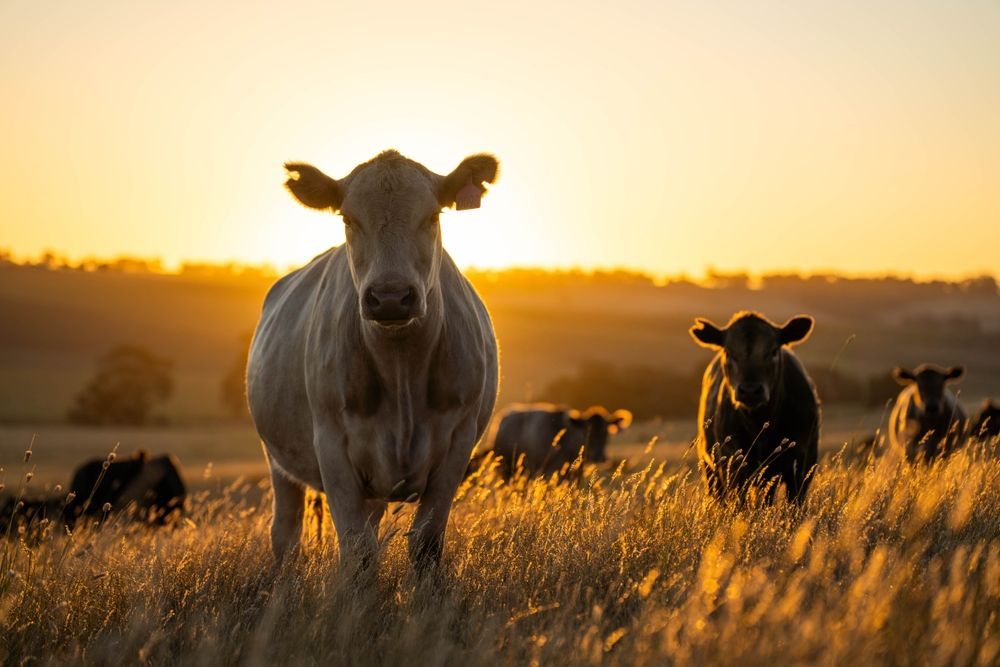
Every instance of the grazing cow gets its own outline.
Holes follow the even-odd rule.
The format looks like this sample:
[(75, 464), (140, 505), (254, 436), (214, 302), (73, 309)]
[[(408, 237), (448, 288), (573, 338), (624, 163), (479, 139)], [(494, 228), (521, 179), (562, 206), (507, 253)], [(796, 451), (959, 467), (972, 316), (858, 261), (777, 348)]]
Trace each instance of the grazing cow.
[(107, 503), (115, 511), (131, 508), (136, 509), (141, 517), (152, 523), (165, 524), (178, 511), (182, 511), (187, 490), (181, 476), (178, 463), (171, 456), (165, 455), (150, 459), (144, 451), (140, 450), (131, 457), (108, 462), (105, 470), (106, 459), (93, 459), (79, 466), (75, 472), (70, 487), (72, 498), (66, 505), (65, 514), (66, 520), (70, 525), (81, 516), (101, 516)]
[[(789, 498), (801, 504), (806, 494), (817, 458), (821, 414), (815, 388), (805, 369), (790, 347), (805, 341), (811, 333), (814, 322), (809, 316), (794, 317), (783, 326), (777, 326), (760, 314), (744, 311), (733, 316), (726, 328), (720, 328), (708, 320), (699, 318), (689, 332), (698, 344), (717, 351), (704, 373), (700, 403), (697, 445), (699, 465), (710, 492), (722, 499), (732, 490), (741, 495), (751, 483), (782, 482)], [(773, 484), (767, 496), (769, 503), (773, 498)]]
[(495, 418), (488, 448), (504, 459), (503, 470), (508, 478), (516, 472), (520, 459), (522, 469), (527, 473), (551, 474), (576, 460), (582, 452), (585, 462), (606, 462), (606, 447), (609, 435), (625, 429), (631, 424), (632, 414), (625, 409), (610, 413), (602, 407), (594, 406), (583, 412), (545, 403), (531, 404), (516, 404), (509, 406)]
[(984, 439), (1000, 437), (1000, 405), (998, 405), (991, 399), (986, 399), (983, 403), (970, 433), (975, 437)]
[(965, 435), (967, 416), (955, 395), (946, 385), (961, 378), (964, 373), (964, 367), (956, 366), (946, 369), (929, 364), (924, 364), (911, 371), (897, 367), (893, 372), (894, 379), (903, 386), (897, 398), (890, 417), (889, 428), (890, 441), (897, 450), (903, 452), (909, 462), (921, 460), (929, 461), (940, 456), (946, 456), (958, 446)]
[(492, 323), (483, 302), (442, 247), (439, 215), (443, 208), (473, 209), (497, 174), (498, 162), (490, 155), (469, 156), (448, 176), (439, 175), (393, 151), (386, 151), (337, 181), (309, 165), (289, 163), (287, 188), (303, 205), (342, 214), (347, 244), (329, 250), (277, 282), (266, 297), (248, 358), (247, 387), (250, 410), (268, 457), (274, 496), (271, 547), (279, 560), (300, 543), (305, 485), (325, 492), (342, 551), (341, 563), (370, 563), (377, 550), (377, 530), (388, 501), (418, 501), (409, 541), (410, 560), (421, 567), (439, 562), (453, 497), (463, 478), (472, 449), (488, 425), (497, 398), (498, 354)]

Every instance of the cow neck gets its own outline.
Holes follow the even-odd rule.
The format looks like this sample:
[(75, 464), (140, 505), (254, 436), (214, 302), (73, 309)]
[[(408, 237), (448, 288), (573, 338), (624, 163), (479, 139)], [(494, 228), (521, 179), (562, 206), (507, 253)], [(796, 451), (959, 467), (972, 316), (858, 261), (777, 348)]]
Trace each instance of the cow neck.
[(375, 325), (367, 324), (362, 327), (362, 339), (378, 377), (380, 385), (386, 393), (386, 398), (391, 401), (411, 404), (425, 399), (428, 372), (431, 359), (441, 338), (444, 325), (444, 309), (439, 290), (432, 290), (428, 295), (427, 310), (424, 317), (403, 335), (378, 330)]

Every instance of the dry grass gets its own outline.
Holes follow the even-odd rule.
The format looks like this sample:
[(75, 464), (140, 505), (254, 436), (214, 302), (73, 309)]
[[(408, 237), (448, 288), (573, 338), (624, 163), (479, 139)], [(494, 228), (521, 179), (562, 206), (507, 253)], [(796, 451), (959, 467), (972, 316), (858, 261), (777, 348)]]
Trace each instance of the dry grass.
[(1000, 459), (969, 449), (928, 470), (881, 460), (867, 467), (835, 458), (824, 461), (803, 510), (788, 506), (724, 508), (709, 500), (688, 469), (657, 466), (586, 477), (580, 487), (537, 480), (505, 484), (488, 473), (465, 486), (451, 518), (443, 574), (419, 580), (408, 569), (402, 535), (409, 509), (388, 517), (383, 528), (385, 548), (378, 577), (364, 584), (335, 567), (336, 551), (329, 539), (309, 541), (296, 567), (275, 572), (266, 541), (269, 511), (256, 489), (233, 486), (222, 496), (195, 497), (188, 520), (172, 531), (114, 522), (68, 536), (50, 528), (42, 538), (11, 539), (0, 546), (0, 660), (5, 664), (33, 663), (270, 664), (583, 664), (997, 664), (1000, 659)]

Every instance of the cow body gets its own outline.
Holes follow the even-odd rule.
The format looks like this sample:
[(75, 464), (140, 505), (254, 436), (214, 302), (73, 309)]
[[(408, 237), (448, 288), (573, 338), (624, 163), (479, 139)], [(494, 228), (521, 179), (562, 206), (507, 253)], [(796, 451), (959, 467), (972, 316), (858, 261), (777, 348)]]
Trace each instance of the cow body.
[(139, 513), (142, 518), (154, 523), (164, 524), (176, 511), (182, 511), (186, 495), (186, 489), (176, 461), (167, 455), (150, 458), (141, 452), (132, 457), (108, 462), (104, 459), (93, 459), (79, 466), (74, 473), (69, 491), (73, 494), (65, 509), (66, 521), (71, 524), (81, 516), (102, 516), (109, 505), (112, 511), (131, 509)]
[[(774, 481), (784, 484), (789, 499), (802, 503), (807, 492), (817, 459), (821, 420), (819, 400), (812, 382), (798, 358), (787, 346), (804, 340), (812, 326), (810, 318), (795, 318), (809, 322), (797, 326), (805, 332), (792, 334), (787, 331), (796, 326), (796, 319), (780, 329), (755, 313), (739, 313), (724, 331), (702, 319), (692, 333), (700, 343), (718, 350), (704, 372), (699, 408), (697, 446), (700, 469), (710, 492), (721, 499), (732, 491), (742, 495), (749, 486)], [(772, 485), (766, 499), (772, 499), (774, 489)], [(763, 360), (757, 369), (754, 365), (755, 360)], [(705, 335), (708, 328), (716, 335)]]
[(995, 438), (1000, 436), (1000, 405), (996, 404), (992, 399), (985, 399), (978, 413), (971, 431), (971, 435), (978, 438), (985, 439)]
[(609, 434), (627, 427), (632, 415), (623, 409), (610, 414), (602, 408), (594, 407), (582, 412), (567, 407), (544, 403), (529, 404), (516, 404), (509, 406), (495, 418), (487, 447), (497, 456), (503, 458), (502, 470), (508, 478), (520, 469), (526, 473), (550, 474), (561, 470), (582, 456), (584, 461), (598, 463), (606, 460), (606, 446)]
[[(360, 275), (359, 254), (349, 231), (347, 244), (330, 250), (277, 282), (266, 298), (248, 358), (247, 390), (251, 413), (268, 455), (275, 495), (272, 547), (279, 558), (299, 542), (302, 518), (304, 484), (326, 493), (343, 556), (355, 550), (365, 559), (375, 552), (377, 527), (388, 501), (419, 500), (410, 541), (411, 558), (438, 561), (453, 496), (463, 477), (473, 447), (488, 426), (498, 391), (498, 354), (492, 323), (482, 301), (437, 241), (432, 271), (425, 285), (412, 288), (386, 287), (382, 281), (369, 286)], [(368, 165), (389, 172), (379, 191), (388, 195), (382, 227), (389, 234), (407, 210), (392, 211), (392, 203), (402, 200), (399, 181), (424, 178), (417, 165), (394, 154), (387, 161)], [(380, 231), (371, 220), (366, 220), (368, 242)]]
[(946, 456), (957, 448), (965, 437), (967, 421), (967, 414), (951, 390), (945, 386), (948, 382), (959, 379), (964, 371), (960, 366), (947, 369), (925, 364), (912, 371), (896, 368), (893, 376), (904, 385), (897, 398), (890, 417), (889, 426), (890, 444), (910, 462), (927, 461)]

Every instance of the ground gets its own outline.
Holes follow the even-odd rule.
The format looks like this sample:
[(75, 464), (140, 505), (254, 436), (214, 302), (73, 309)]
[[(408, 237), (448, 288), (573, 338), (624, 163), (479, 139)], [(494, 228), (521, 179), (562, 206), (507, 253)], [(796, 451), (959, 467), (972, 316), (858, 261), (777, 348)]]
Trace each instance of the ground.
[[(104, 525), (67, 535), (52, 525), (44, 535), (13, 536), (0, 545), (0, 660), (5, 664), (95, 664), (133, 662), (156, 664), (723, 664), (996, 664), (1000, 659), (1000, 460), (992, 448), (968, 447), (942, 464), (914, 468), (887, 456), (868, 461), (837, 454), (824, 456), (805, 506), (723, 506), (708, 498), (684, 455), (669, 464), (656, 462), (654, 448), (614, 470), (591, 470), (580, 484), (519, 480), (508, 485), (489, 473), (472, 478), (460, 492), (449, 528), (441, 570), (420, 579), (407, 567), (404, 538), (410, 507), (394, 504), (381, 529), (382, 554), (377, 574), (340, 570), (327, 518), (310, 517), (302, 555), (296, 561), (276, 568), (268, 551), (268, 485), (242, 482), (194, 493), (188, 515), (175, 529), (153, 530), (113, 518)], [(7, 485), (15, 484), (44, 451), (40, 445), (26, 464), (19, 460), (7, 470)]]

